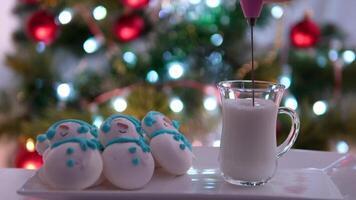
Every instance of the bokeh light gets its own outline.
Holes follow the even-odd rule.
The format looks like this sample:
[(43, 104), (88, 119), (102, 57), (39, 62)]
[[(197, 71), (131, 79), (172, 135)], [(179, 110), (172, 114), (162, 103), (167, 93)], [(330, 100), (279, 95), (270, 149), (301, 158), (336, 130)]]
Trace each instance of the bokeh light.
[(151, 70), (147, 73), (146, 78), (146, 80), (151, 83), (155, 83), (159, 80), (159, 76), (157, 72), (155, 70)]
[(176, 98), (171, 99), (170, 104), (169, 102), (169, 107), (173, 112), (177, 113), (181, 112), (184, 108), (184, 104), (183, 103), (180, 99), (176, 97)]
[(183, 76), (184, 72), (184, 68), (182, 63), (178, 62), (172, 62), (168, 64), (168, 72), (169, 76), (173, 79), (178, 79)]
[(100, 20), (104, 19), (107, 15), (107, 11), (105, 7), (100, 5), (100, 6), (95, 7), (95, 9), (93, 11), (93, 15), (94, 19), (99, 20)]
[(66, 83), (62, 83), (58, 85), (56, 90), (58, 98), (62, 100), (67, 100), (70, 96), (72, 92), (72, 88), (70, 84)]
[(93, 37), (89, 38), (84, 42), (83, 47), (84, 51), (87, 53), (93, 53), (98, 50), (99, 46), (99, 44), (97, 40)]
[(327, 103), (324, 101), (318, 101), (314, 103), (313, 106), (313, 112), (317, 115), (322, 115), (326, 113), (327, 109)]
[(122, 112), (126, 110), (127, 106), (127, 101), (122, 97), (118, 97), (114, 99), (112, 103), (112, 105), (115, 111), (120, 112)]
[(72, 14), (71, 10), (67, 9), (63, 10), (63, 11), (59, 13), (58, 18), (58, 22), (59, 20), (60, 24), (64, 25), (70, 23), (70, 22), (72, 19)]

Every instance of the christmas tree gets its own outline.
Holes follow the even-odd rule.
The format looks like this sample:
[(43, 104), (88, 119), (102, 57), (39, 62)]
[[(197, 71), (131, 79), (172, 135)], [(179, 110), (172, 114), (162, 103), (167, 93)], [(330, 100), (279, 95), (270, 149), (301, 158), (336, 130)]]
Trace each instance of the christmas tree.
[[(244, 58), (246, 45), (244, 41), (245, 30), (247, 25), (236, 1), (208, 1), (204, 2), (196, 1), (185, 2), (136, 0), (110, 1), (50, 1), (25, 0), (18, 3), (15, 11), (23, 23), (14, 34), (17, 49), (16, 53), (8, 56), (7, 63), (22, 79), (22, 86), (17, 93), (17, 100), (23, 111), (4, 123), (2, 132), (32, 136), (44, 132), (49, 125), (57, 120), (65, 118), (76, 118), (92, 122), (97, 125), (106, 117), (115, 112), (123, 112), (141, 118), (148, 110), (158, 110), (183, 121), (183, 129), (194, 130), (194, 134), (205, 133), (217, 120), (217, 100), (215, 83), (221, 80), (234, 78), (236, 69), (248, 60)], [(266, 20), (260, 20), (261, 25)]]
[[(21, 109), (2, 123), (0, 132), (31, 137), (44, 132), (51, 123), (60, 119), (73, 118), (85, 120), (99, 126), (103, 119), (113, 113), (121, 112), (142, 118), (148, 110), (157, 110), (182, 121), (184, 131), (192, 141), (207, 133), (218, 124), (220, 118), (217, 91), (215, 85), (218, 81), (230, 79), (250, 79), (249, 41), (245, 38), (247, 30), (247, 24), (242, 14), (238, 1), (199, 0), (175, 1), (124, 0), (120, 1), (74, 0), (21, 0), (14, 10), (22, 22), (20, 28), (13, 34), (16, 45), (16, 52), (7, 57), (8, 66), (21, 77), (21, 85), (16, 95), (16, 103)], [(286, 50), (281, 44), (277, 45), (268, 52), (260, 53), (256, 59), (256, 78), (262, 80), (280, 82), (290, 88), (282, 104), (297, 110), (301, 116), (301, 135), (298, 139), (296, 147), (314, 149), (328, 149), (330, 141), (337, 141), (342, 138), (349, 140), (356, 135), (356, 128), (352, 123), (356, 115), (356, 108), (352, 103), (354, 98), (352, 94), (355, 70), (355, 55), (352, 49), (344, 49), (344, 39), (338, 28), (332, 25), (317, 25), (309, 15), (304, 19), (296, 19), (296, 24), (293, 28), (284, 27), (290, 34), (290, 44)], [(256, 26), (262, 26), (271, 20), (283, 20), (283, 7), (290, 3), (283, 3), (266, 6)], [(287, 133), (288, 119), (280, 118), (278, 133)], [(278, 138), (284, 138), (285, 134), (278, 134)], [(7, 105), (5, 98), (2, 105)]]

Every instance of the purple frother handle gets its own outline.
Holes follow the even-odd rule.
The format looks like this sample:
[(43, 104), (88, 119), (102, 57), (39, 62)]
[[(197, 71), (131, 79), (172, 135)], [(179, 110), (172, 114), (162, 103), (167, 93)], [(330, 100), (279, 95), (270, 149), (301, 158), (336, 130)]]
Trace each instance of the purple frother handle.
[(263, 0), (240, 0), (240, 2), (244, 15), (246, 19), (258, 18), (260, 15), (263, 5)]

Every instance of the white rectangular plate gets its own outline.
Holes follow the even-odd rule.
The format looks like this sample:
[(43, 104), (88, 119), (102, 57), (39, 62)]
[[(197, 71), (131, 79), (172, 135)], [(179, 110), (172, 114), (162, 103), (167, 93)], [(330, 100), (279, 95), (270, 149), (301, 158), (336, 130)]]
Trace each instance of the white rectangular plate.
[(183, 199), (187, 200), (210, 199), (266, 199), (276, 200), (281, 199), (290, 200), (305, 199), (332, 200), (343, 199), (338, 190), (329, 177), (319, 170), (307, 169), (303, 169), (297, 170), (293, 169), (287, 170), (279, 170), (273, 180), (269, 183), (263, 186), (255, 187), (239, 187), (224, 182), (217, 169), (198, 169), (192, 168), (187, 175), (176, 177), (171, 176), (160, 170), (158, 170), (149, 184), (143, 189), (132, 191), (125, 191), (117, 189), (106, 182), (98, 186), (81, 191), (63, 191), (50, 189), (40, 181), (37, 175), (30, 178), (18, 192), (19, 194), (43, 198), (54, 199), (117, 199), (119, 200), (140, 199), (144, 200), (161, 198), (168, 199)]
[(137, 200), (164, 199), (182, 199), (186, 200), (213, 199), (237, 199), (290, 200), (304, 199), (333, 200), (343, 199), (338, 189), (330, 179), (328, 170), (323, 170), (328, 166), (340, 168), (330, 164), (342, 157), (337, 155), (310, 151), (305, 151), (293, 150), (280, 160), (280, 166), (275, 176), (270, 182), (263, 186), (255, 187), (239, 187), (224, 182), (219, 172), (217, 159), (218, 155), (218, 148), (193, 148), (196, 158), (192, 167), (186, 175), (175, 177), (167, 174), (161, 170), (156, 170), (155, 174), (150, 183), (140, 190), (126, 191), (118, 189), (106, 182), (98, 186), (81, 191), (65, 191), (50, 189), (40, 181), (36, 175), (27, 180), (25, 184), (18, 190), (18, 194), (47, 199), (107, 199), (128, 200), (133, 199)]

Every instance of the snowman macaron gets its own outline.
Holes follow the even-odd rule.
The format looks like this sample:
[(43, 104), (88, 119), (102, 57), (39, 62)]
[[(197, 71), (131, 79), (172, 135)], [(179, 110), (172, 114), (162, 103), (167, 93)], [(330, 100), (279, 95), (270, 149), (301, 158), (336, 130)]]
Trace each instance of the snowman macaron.
[(149, 111), (142, 121), (142, 127), (150, 139), (150, 145), (152, 153), (155, 159), (162, 168), (166, 171), (174, 175), (180, 175), (185, 174), (192, 164), (192, 160), (193, 156), (191, 143), (185, 138), (185, 136), (178, 131), (179, 124), (176, 120), (171, 121), (168, 117), (159, 112), (153, 111)]
[(37, 137), (38, 147), (37, 151), (41, 151), (42, 143), (47, 140), (48, 147), (43, 154), (44, 156), (44, 163), (41, 169), (41, 180), (43, 180), (53, 188), (67, 190), (81, 190), (94, 185), (100, 178), (103, 169), (103, 165), (99, 143), (97, 140), (97, 133), (96, 128), (85, 122), (79, 120), (70, 119), (57, 122), (50, 127), (44, 136)]
[(104, 121), (100, 129), (100, 133), (99, 137), (102, 144), (105, 148), (102, 155), (103, 156), (104, 168), (103, 172), (106, 178), (114, 185), (122, 189), (126, 189), (130, 190), (142, 188), (144, 186), (151, 180), (154, 170), (154, 161), (149, 147), (144, 138), (140, 123), (136, 118), (126, 115), (117, 114), (111, 116)]

